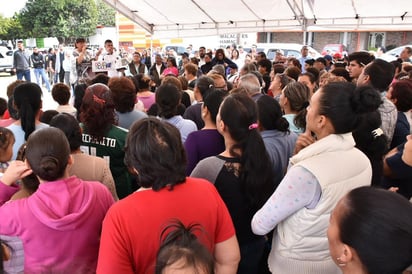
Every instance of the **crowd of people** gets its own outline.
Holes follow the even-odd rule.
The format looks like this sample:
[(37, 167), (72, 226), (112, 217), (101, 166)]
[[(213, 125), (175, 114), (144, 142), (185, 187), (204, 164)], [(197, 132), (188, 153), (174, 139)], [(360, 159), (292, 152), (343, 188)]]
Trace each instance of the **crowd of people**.
[[(15, 54), (17, 80), (7, 87), (8, 100), (2, 104), (0, 126), (0, 233), (2, 262), (0, 273), (237, 273), (241, 274), (290, 273), (324, 274), (339, 273), (411, 273), (412, 261), (412, 113), (412, 49), (406, 47), (400, 59), (390, 63), (361, 50), (346, 56), (324, 56), (314, 60), (309, 57), (307, 47), (303, 45), (300, 59), (284, 57), (279, 50), (274, 60), (268, 60), (264, 52), (245, 52), (242, 47), (233, 46), (213, 52), (201, 47), (178, 58), (173, 52), (134, 51), (130, 60), (115, 51), (111, 40), (106, 40), (103, 48), (91, 54), (85, 39), (77, 38), (73, 52), (59, 48), (55, 67), (35, 52), (27, 57), (21, 42)], [(56, 110), (42, 111), (41, 78), (59, 106)], [(52, 82), (45, 76), (45, 65), (50, 64), (59, 77)], [(36, 69), (37, 84), (30, 81), (30, 64)], [(94, 61), (106, 64), (96, 71)]]

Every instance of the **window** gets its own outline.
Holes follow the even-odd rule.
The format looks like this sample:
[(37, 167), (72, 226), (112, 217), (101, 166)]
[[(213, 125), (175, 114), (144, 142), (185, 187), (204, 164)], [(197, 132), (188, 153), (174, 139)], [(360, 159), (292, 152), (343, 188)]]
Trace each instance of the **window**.
[(381, 46), (385, 46), (385, 32), (371, 32), (369, 35), (369, 42), (368, 47), (371, 48), (377, 48)]

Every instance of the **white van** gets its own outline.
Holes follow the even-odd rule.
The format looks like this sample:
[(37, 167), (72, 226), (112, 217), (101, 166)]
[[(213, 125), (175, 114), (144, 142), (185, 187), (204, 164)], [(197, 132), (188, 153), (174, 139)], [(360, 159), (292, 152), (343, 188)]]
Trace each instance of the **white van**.
[(14, 73), (12, 69), (13, 67), (13, 51), (8, 49), (7, 47), (1, 46), (0, 47), (0, 72), (7, 72), (11, 74), (12, 75), (14, 75)]
[[(260, 43), (256, 46), (259, 48), (262, 48), (265, 53), (267, 57), (267, 59), (272, 60), (275, 58), (276, 52), (278, 50), (282, 50), (285, 57), (293, 57), (297, 58), (297, 59), (301, 57), (301, 50), (304, 45), (303, 44), (291, 43)], [(313, 48), (309, 46), (307, 46), (309, 50), (308, 56), (313, 57), (311, 58), (315, 59), (322, 56), (318, 51)]]

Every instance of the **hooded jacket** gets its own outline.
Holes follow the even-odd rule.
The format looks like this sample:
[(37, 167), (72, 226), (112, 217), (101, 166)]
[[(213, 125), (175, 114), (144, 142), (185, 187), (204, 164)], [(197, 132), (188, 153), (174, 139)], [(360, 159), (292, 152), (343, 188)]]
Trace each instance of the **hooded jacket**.
[(19, 188), (15, 186), (10, 186), (0, 183), (0, 203), (4, 205), (0, 206), (0, 234), (20, 237), (23, 242), (25, 257), (25, 273), (94, 273), (96, 268), (102, 221), (108, 209), (114, 202), (113, 197), (105, 186), (98, 182), (86, 182), (75, 176), (51, 182), (40, 183), (38, 190), (34, 193), (30, 197), (5, 203)]

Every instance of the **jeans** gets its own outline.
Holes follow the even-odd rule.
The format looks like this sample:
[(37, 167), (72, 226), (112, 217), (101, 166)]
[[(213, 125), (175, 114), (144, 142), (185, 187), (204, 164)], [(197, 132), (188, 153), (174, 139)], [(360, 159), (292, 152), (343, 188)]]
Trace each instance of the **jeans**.
[(59, 77), (59, 81), (60, 83), (64, 83), (65, 73), (64, 69), (62, 68), (60, 68)]
[(55, 72), (51, 71), (50, 67), (48, 70), (47, 68), (47, 72), (46, 70), (48, 76), (49, 82), (52, 86), (53, 84), (57, 82), (54, 80), (55, 76)]
[(70, 81), (70, 71), (66, 71), (64, 77), (64, 82), (66, 85), (71, 86)]
[(47, 90), (50, 92), (51, 89), (50, 84), (50, 83), (47, 76), (46, 75), (44, 68), (35, 68), (34, 71), (36, 79), (37, 84), (41, 87), (40, 79), (40, 75), (44, 84), (45, 82)]
[(31, 82), (31, 76), (30, 69), (26, 70), (16, 70), (17, 79), (20, 80), (24, 79), (22, 78), (24, 77), (26, 82)]

